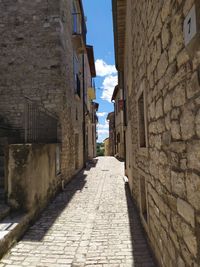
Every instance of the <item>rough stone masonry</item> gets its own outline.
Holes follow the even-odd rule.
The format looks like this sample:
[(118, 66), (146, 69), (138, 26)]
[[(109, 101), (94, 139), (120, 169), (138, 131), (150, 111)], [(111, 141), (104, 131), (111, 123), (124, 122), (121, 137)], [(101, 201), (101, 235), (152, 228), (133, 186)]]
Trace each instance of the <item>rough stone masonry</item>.
[[(181, 267), (195, 267), (200, 266), (200, 46), (198, 41), (192, 50), (185, 45), (184, 32), (184, 22), (194, 4), (196, 5), (196, 14), (198, 19), (200, 11), (199, 1), (189, 0), (168, 0), (164, 1), (154, 0), (145, 0), (137, 1), (129, 0), (121, 2), (126, 2), (126, 16), (124, 20), (126, 24), (124, 59), (124, 65), (120, 70), (124, 75), (124, 85), (127, 104), (126, 151), (127, 168), (126, 172), (129, 178), (129, 182), (133, 196), (141, 210), (141, 219), (148, 235), (152, 247), (161, 266), (170, 267), (176, 266)], [(141, 147), (139, 142), (141, 132), (140, 123), (145, 122), (146, 132), (146, 146)], [(143, 97), (144, 103), (144, 120), (141, 122), (141, 115), (139, 101)], [(115, 1), (120, 9), (120, 1)], [(199, 18), (196, 25), (199, 29)], [(122, 13), (118, 12), (118, 19)]]

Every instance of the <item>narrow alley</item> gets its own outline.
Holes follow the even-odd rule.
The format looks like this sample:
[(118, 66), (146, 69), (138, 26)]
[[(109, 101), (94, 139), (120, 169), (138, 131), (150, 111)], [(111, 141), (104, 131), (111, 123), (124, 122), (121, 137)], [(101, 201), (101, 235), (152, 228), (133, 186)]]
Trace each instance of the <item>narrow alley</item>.
[(75, 266), (79, 267), (86, 266), (107, 266), (154, 267), (156, 266), (149, 248), (136, 210), (131, 199), (128, 186), (124, 179), (123, 163), (112, 157), (99, 157), (94, 164), (89, 166), (86, 171), (79, 173), (71, 183), (67, 185), (65, 191), (58, 195), (56, 199), (51, 203), (41, 216), (41, 217), (28, 231), (20, 242), (16, 244), (4, 258), (0, 261), (0, 267), (8, 266), (39, 266), (43, 267), (48, 266)]

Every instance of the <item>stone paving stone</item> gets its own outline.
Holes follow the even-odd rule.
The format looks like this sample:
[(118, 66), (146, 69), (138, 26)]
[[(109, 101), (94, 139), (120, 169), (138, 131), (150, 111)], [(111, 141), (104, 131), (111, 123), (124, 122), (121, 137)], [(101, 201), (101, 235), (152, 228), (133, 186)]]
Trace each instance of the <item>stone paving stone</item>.
[(78, 174), (72, 182), (67, 186), (65, 191), (58, 195), (42, 214), (40, 219), (29, 229), (23, 239), (12, 248), (9, 252), (0, 262), (0, 267), (16, 266), (55, 267), (69, 266), (74, 267), (144, 267), (156, 267), (153, 257), (150, 251), (136, 210), (131, 199), (129, 192), (123, 178), (124, 174), (123, 163), (111, 157), (99, 157), (96, 166)]

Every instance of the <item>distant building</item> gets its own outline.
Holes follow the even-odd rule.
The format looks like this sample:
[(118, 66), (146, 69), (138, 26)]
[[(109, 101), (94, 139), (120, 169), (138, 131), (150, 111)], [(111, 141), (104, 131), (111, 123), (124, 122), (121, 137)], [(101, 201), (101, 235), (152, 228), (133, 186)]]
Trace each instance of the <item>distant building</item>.
[(103, 141), (104, 143), (104, 148), (105, 150), (104, 155), (106, 156), (110, 156), (110, 147), (108, 146), (110, 146), (109, 142), (109, 138), (107, 138)]
[(115, 154), (115, 114), (114, 112), (110, 112), (107, 117), (107, 121), (109, 121), (109, 154), (110, 156), (114, 156)]
[(86, 131), (85, 141), (86, 151), (86, 159), (91, 159), (95, 157), (96, 157), (96, 148), (97, 132), (97, 128), (96, 126), (98, 122), (97, 112), (98, 110), (99, 104), (93, 101), (96, 99), (96, 93), (94, 79), (96, 76), (96, 72), (95, 68), (93, 47), (88, 45), (87, 46), (87, 51), (85, 63), (85, 74), (86, 88), (85, 99), (85, 103), (86, 111), (85, 109), (86, 121), (86, 125), (85, 123)]
[(124, 153), (125, 149), (124, 144), (124, 108), (123, 95), (123, 91), (122, 87), (119, 86), (121, 85), (117, 85), (114, 90), (112, 97), (112, 101), (114, 101), (114, 109), (115, 119), (114, 117), (115, 125), (115, 155), (121, 159), (124, 159)]

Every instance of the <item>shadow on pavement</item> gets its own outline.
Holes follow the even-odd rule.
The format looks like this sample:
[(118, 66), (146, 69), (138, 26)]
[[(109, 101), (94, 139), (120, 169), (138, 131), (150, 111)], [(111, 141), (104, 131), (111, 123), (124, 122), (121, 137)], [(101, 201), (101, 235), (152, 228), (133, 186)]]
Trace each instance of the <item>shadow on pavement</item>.
[(158, 267), (152, 252), (149, 246), (147, 241), (145, 232), (141, 223), (139, 215), (138, 210), (132, 198), (129, 187), (128, 182), (126, 182), (125, 185), (126, 198), (127, 202), (129, 221), (131, 235), (133, 256), (134, 260), (134, 267)]
[(91, 168), (95, 168), (98, 162), (98, 159), (96, 158), (94, 159), (88, 160), (86, 164), (86, 169), (88, 172)]
[(49, 204), (34, 224), (29, 228), (27, 233), (25, 235), (22, 240), (27, 241), (41, 241), (47, 232), (51, 227), (62, 212), (67, 206), (70, 202), (75, 194), (77, 192), (82, 190), (86, 183), (86, 179), (87, 175), (85, 173), (84, 175), (84, 170), (83, 170), (76, 175), (75, 175), (71, 181), (66, 185), (66, 189), (62, 192), (57, 195), (53, 201), (49, 203)]

